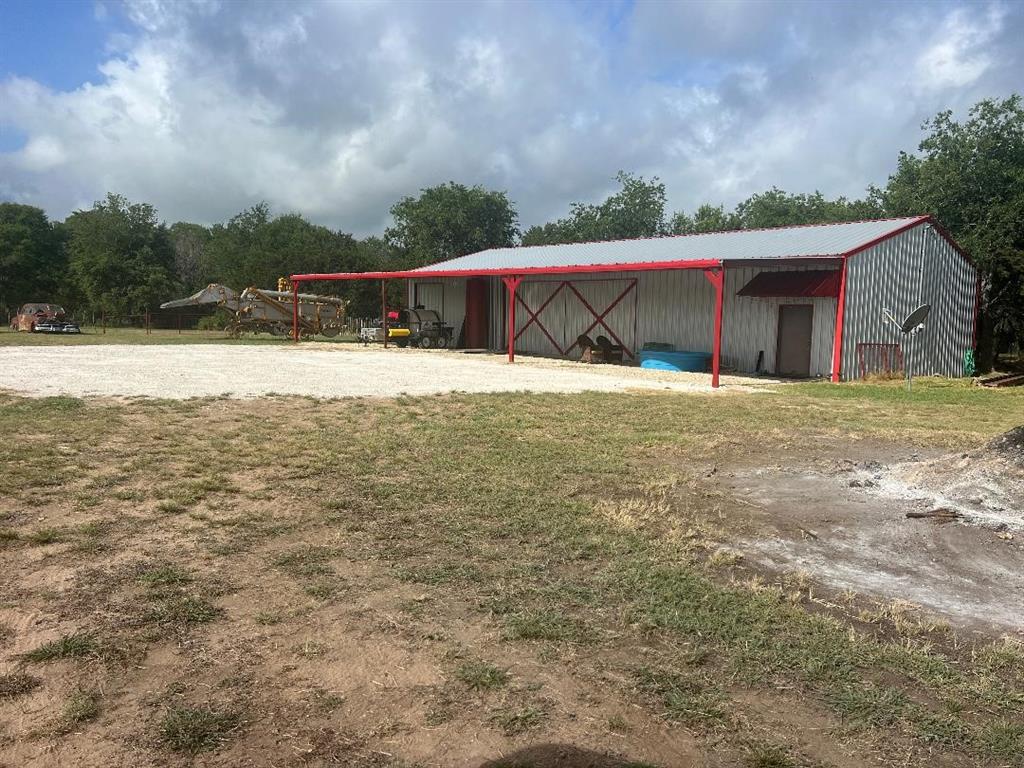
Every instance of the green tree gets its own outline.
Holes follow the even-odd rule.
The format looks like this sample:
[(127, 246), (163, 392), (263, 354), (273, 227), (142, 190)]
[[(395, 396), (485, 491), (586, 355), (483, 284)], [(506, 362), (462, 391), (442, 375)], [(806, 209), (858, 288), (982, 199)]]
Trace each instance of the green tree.
[(755, 194), (738, 204), (735, 214), (742, 229), (748, 229), (852, 221), (876, 218), (883, 214), (882, 207), (872, 198), (851, 201), (844, 197), (829, 201), (818, 190), (811, 194), (790, 194), (773, 186), (766, 192)]
[(740, 228), (740, 222), (737, 214), (726, 212), (723, 205), (714, 206), (710, 204), (699, 205), (692, 218), (681, 211), (673, 215), (669, 227), (670, 234), (691, 234), (715, 232), (734, 230)]
[(978, 357), (979, 369), (990, 370), (996, 350), (1024, 340), (1024, 111), (1020, 94), (1002, 100), (990, 99), (975, 104), (964, 122), (956, 122), (949, 111), (942, 112), (921, 126), (928, 133), (919, 146), (919, 154), (900, 153), (896, 171), (883, 189), (873, 189), (873, 194), (890, 215), (932, 214), (944, 225), (975, 262), (982, 277), (983, 295)]
[(390, 209), (395, 223), (385, 231), (385, 241), (393, 248), (398, 261), (404, 268), (414, 268), (495, 247), (513, 246), (518, 235), (518, 215), (513, 204), (504, 192), (487, 190), (480, 186), (468, 187), (452, 182), (433, 187), (423, 189), (418, 197), (405, 197)]
[(615, 176), (622, 188), (599, 204), (571, 203), (569, 216), (544, 225), (531, 227), (523, 236), (523, 245), (533, 245), (611, 240), (660, 236), (667, 232), (665, 217), (666, 194), (665, 185), (656, 177), (649, 180), (621, 171)]
[(5, 315), (16, 310), (22, 304), (29, 301), (45, 301), (64, 302), (69, 298), (66, 254), (62, 228), (50, 222), (41, 208), (13, 203), (0, 203), (0, 309)]
[(71, 236), (68, 245), (71, 271), (90, 309), (113, 315), (139, 314), (152, 308), (176, 292), (177, 286), (174, 277), (174, 251), (168, 228), (158, 221), (155, 209), (149, 204), (128, 202), (123, 196), (110, 193), (104, 200), (96, 202), (91, 209), (76, 211), (65, 222)]
[(209, 229), (202, 225), (186, 222), (176, 222), (169, 229), (174, 251), (174, 264), (175, 274), (185, 291), (191, 293), (205, 285), (201, 280), (201, 272), (205, 257), (205, 251), (211, 236)]

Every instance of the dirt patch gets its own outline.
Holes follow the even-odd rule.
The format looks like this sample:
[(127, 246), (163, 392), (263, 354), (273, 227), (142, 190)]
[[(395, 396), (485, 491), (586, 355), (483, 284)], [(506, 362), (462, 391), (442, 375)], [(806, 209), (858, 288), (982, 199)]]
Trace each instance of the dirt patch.
[(975, 452), (911, 457), (872, 452), (877, 458), (857, 461), (819, 456), (817, 462), (773, 467), (739, 468), (719, 474), (723, 484), (745, 502), (739, 513), (757, 523), (759, 531), (734, 542), (752, 560), (775, 571), (800, 570), (829, 589), (861, 591), (878, 599), (909, 601), (953, 624), (985, 630), (1024, 630), (1024, 573), (1019, 569), (1024, 547), (1024, 474), (992, 444)]

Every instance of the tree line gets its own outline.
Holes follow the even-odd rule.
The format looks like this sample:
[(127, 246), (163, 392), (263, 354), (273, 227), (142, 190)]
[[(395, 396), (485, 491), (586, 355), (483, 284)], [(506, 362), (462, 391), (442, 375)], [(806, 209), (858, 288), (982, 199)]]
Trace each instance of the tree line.
[[(819, 192), (791, 194), (775, 187), (752, 195), (730, 210), (707, 202), (691, 212), (668, 212), (665, 185), (658, 179), (619, 172), (619, 189), (600, 203), (574, 202), (565, 217), (521, 231), (515, 203), (504, 192), (449, 182), (401, 199), (390, 209), (393, 222), (382, 235), (363, 239), (310, 222), (297, 213), (274, 215), (263, 202), (211, 227), (188, 222), (162, 223), (155, 208), (112, 193), (86, 210), (75, 211), (62, 222), (50, 221), (41, 208), (0, 202), (0, 310), (11, 312), (24, 301), (58, 301), (78, 313), (140, 314), (173, 297), (190, 293), (213, 281), (239, 289), (249, 286), (272, 287), (280, 276), (296, 273), (409, 269), (492, 247), (523, 246), (659, 236), (868, 219), (929, 213), (948, 229), (969, 254), (983, 276), (983, 303), (978, 357), (983, 366), (997, 350), (1019, 345), (1024, 337), (1024, 109), (1020, 95), (979, 102), (960, 123), (946, 110), (923, 124), (925, 136), (915, 153), (901, 152), (885, 186), (870, 186), (861, 199), (827, 198)], [(351, 300), (351, 313), (366, 316), (379, 312), (379, 287), (360, 281), (318, 287)], [(400, 301), (399, 285), (393, 300)]]

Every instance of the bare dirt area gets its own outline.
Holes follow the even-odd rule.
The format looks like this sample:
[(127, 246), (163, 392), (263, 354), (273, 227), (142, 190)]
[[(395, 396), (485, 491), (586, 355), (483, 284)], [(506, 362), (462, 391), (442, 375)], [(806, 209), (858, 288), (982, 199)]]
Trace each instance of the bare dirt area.
[(875, 458), (865, 460), (825, 455), (807, 463), (733, 468), (720, 473), (721, 480), (744, 504), (756, 531), (735, 541), (735, 545), (758, 565), (775, 570), (800, 570), (831, 591), (851, 590), (885, 600), (899, 600), (921, 608), (939, 621), (983, 631), (1024, 632), (1024, 472), (988, 447), (968, 454), (909, 455), (884, 449), (870, 452)]
[[(0, 347), (0, 388), (34, 396), (138, 396), (176, 399), (219, 396), (249, 398), (272, 394), (298, 395), (322, 398), (440, 394), (448, 392), (619, 392), (635, 389), (652, 389), (682, 392), (712, 392), (707, 374), (663, 373), (622, 366), (595, 366), (521, 357), (511, 366), (499, 355), (405, 349), (387, 349), (311, 342), (297, 346), (246, 346), (209, 344)], [(749, 391), (772, 381), (724, 376), (722, 388)]]

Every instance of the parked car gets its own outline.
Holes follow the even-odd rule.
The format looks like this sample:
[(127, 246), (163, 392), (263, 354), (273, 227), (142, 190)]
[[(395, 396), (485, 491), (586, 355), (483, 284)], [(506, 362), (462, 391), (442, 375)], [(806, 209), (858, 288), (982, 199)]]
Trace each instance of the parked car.
[(11, 323), (11, 330), (33, 332), (58, 333), (81, 333), (80, 326), (75, 322), (67, 319), (65, 310), (60, 305), (44, 303), (30, 303), (23, 305)]

